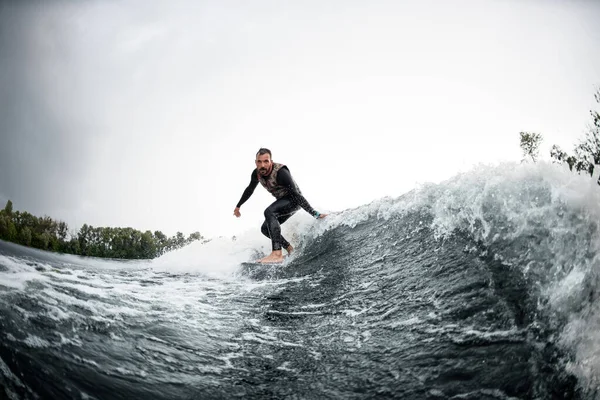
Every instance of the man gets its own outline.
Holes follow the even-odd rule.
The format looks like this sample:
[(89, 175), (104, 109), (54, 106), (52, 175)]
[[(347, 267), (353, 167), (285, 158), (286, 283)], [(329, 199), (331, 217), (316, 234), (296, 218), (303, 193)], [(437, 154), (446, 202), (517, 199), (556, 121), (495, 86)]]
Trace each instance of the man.
[(257, 262), (264, 263), (277, 263), (283, 261), (282, 247), (286, 249), (289, 254), (293, 251), (293, 247), (281, 234), (281, 224), (287, 220), (297, 211), (302, 208), (317, 219), (323, 219), (327, 214), (322, 214), (314, 210), (303, 196), (291, 176), (289, 169), (285, 165), (272, 162), (271, 157), (271, 151), (265, 148), (261, 148), (256, 155), (256, 168), (252, 173), (250, 182), (233, 212), (236, 217), (241, 217), (240, 208), (250, 197), (259, 183), (277, 199), (264, 211), (265, 219), (260, 231), (272, 241), (272, 253)]

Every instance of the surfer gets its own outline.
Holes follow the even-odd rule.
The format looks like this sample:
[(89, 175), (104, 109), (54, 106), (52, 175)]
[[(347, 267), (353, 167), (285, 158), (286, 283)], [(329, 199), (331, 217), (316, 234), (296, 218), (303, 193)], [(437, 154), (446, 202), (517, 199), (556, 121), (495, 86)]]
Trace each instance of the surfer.
[(267, 237), (271, 239), (272, 245), (272, 250), (271, 254), (259, 260), (260, 263), (277, 263), (283, 261), (282, 247), (289, 253), (293, 252), (293, 247), (281, 234), (281, 224), (288, 220), (293, 214), (301, 208), (317, 219), (323, 219), (327, 214), (322, 214), (313, 209), (301, 193), (296, 183), (292, 178), (289, 170), (286, 165), (273, 162), (271, 158), (271, 150), (262, 147), (257, 153), (255, 163), (257, 168), (252, 171), (250, 184), (244, 191), (240, 200), (234, 210), (234, 216), (241, 217), (240, 208), (252, 195), (259, 182), (270, 193), (274, 196), (277, 200), (264, 210), (265, 220), (260, 231)]

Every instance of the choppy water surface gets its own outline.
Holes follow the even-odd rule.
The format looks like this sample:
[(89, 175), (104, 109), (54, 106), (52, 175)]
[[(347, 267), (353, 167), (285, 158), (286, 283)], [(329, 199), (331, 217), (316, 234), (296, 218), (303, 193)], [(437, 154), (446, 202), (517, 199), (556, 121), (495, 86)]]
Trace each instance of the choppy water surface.
[(386, 198), (329, 217), (321, 223), (298, 214), (284, 226), (299, 244), (298, 251), (284, 266), (241, 267), (241, 263), (268, 247), (257, 230), (235, 240), (217, 239), (203, 245), (194, 245), (151, 262), (128, 263), (55, 255), (0, 242), (0, 395), (12, 399), (69, 399), (312, 398), (497, 399), (598, 398), (600, 324), (598, 295), (600, 196), (596, 186), (555, 166), (502, 165), (462, 175), (440, 185), (425, 186), (397, 199)]

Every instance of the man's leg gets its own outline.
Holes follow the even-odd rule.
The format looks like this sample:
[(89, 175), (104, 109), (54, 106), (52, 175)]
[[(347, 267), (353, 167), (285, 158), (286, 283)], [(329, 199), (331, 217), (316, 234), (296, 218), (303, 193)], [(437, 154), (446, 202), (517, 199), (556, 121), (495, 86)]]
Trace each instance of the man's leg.
[[(289, 253), (290, 255), (293, 249), (293, 248), (289, 242), (282, 236), (284, 235), (280, 235), (281, 241), (281, 249), (287, 249), (285, 250)], [(278, 221), (280, 225), (282, 224), (290, 218), (295, 212), (295, 211), (290, 214), (284, 215), (277, 218)]]
[[(291, 245), (281, 234), (281, 229), (279, 229), (280, 240), (281, 246), (280, 244), (280, 249), (288, 249)], [(267, 238), (271, 239), (271, 234), (270, 236), (267, 220), (265, 220), (261, 227), (261, 231)], [(295, 212), (295, 211), (290, 214), (284, 215), (277, 217), (277, 221), (280, 225), (282, 224), (290, 218)]]
[(292, 202), (289, 198), (284, 197), (275, 201), (264, 211), (265, 219), (260, 231), (266, 236), (271, 239), (272, 245), (272, 253), (268, 256), (258, 261), (261, 262), (278, 262), (283, 260), (282, 251), (281, 252), (282, 246), (287, 249), (291, 247), (289, 243), (281, 234), (281, 224), (289, 219), (300, 207)]

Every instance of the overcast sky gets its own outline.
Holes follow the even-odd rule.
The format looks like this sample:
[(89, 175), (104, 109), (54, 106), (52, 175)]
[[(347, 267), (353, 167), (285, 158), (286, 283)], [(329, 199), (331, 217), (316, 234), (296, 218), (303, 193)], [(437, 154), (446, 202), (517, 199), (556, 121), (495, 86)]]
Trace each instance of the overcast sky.
[(260, 186), (243, 208), (239, 221), (231, 214), (250, 178), (257, 148), (270, 147), (275, 161), (287, 164), (309, 202), (321, 212), (355, 207), (384, 196), (397, 196), (424, 182), (438, 182), (479, 163), (520, 160), (519, 130), (544, 133), (543, 157), (554, 143), (569, 151), (590, 122), (589, 110), (595, 106), (593, 94), (600, 81), (600, 2), (592, 1), (279, 1), (105, 1), (0, 3), (0, 201), (12, 200), (16, 209), (64, 220), (75, 230), (85, 223), (97, 226), (130, 226), (142, 230), (161, 230), (166, 233), (201, 231), (205, 236), (226, 235), (261, 227), (263, 210), (273, 199)]

